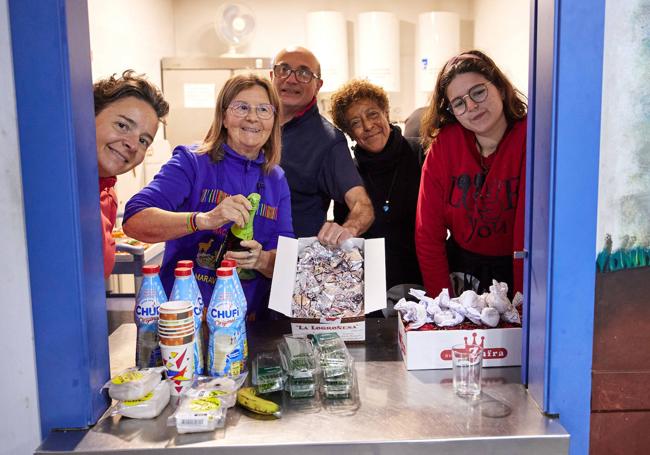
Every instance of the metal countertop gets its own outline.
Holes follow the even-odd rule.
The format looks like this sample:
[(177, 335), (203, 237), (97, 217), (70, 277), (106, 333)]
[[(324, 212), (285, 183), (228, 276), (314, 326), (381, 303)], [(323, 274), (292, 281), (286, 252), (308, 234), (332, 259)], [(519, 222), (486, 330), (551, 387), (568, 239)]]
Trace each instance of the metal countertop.
[[(355, 360), (361, 405), (357, 410), (331, 408), (315, 400), (307, 407), (283, 397), (283, 418), (276, 420), (262, 419), (236, 407), (229, 409), (225, 428), (211, 432), (179, 435), (174, 428), (164, 426), (172, 410), (169, 405), (158, 418), (151, 420), (135, 420), (117, 417), (104, 417), (90, 431), (53, 431), (36, 453), (106, 454), (110, 453), (131, 454), (215, 454), (219, 455), (352, 454), (386, 455), (439, 454), (451, 455), (472, 453), (491, 454), (568, 454), (569, 436), (556, 419), (545, 417), (520, 383), (520, 368), (486, 368), (483, 372), (483, 393), (478, 400), (463, 399), (453, 394), (450, 370), (407, 371), (401, 359), (397, 344), (397, 318), (371, 319), (366, 322), (366, 343), (347, 344)], [(134, 363), (135, 324), (126, 324), (117, 329), (109, 338), (112, 375)], [(288, 320), (254, 324), (248, 329), (251, 352), (273, 349), (282, 333), (291, 333)]]

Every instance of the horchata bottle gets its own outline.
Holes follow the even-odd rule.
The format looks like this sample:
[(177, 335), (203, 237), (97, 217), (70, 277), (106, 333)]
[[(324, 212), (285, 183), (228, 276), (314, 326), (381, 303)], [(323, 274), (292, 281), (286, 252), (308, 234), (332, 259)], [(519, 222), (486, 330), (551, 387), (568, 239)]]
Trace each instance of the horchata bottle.
[(166, 302), (167, 298), (159, 276), (160, 266), (156, 265), (142, 266), (143, 279), (141, 286), (137, 294), (134, 312), (134, 321), (137, 327), (136, 354), (136, 358), (135, 363), (138, 368), (145, 368), (159, 366), (163, 365), (160, 351), (157, 327), (160, 304)]
[(201, 333), (201, 322), (203, 318), (203, 301), (191, 268), (185, 267), (177, 267), (174, 272), (175, 276), (175, 281), (170, 296), (170, 300), (175, 300), (188, 301), (192, 303), (194, 312), (195, 330), (194, 363), (194, 373), (200, 375), (204, 374), (205, 363), (203, 356), (203, 343)]
[(237, 292), (238, 305), (244, 317), (242, 324), (242, 334), (241, 347), (243, 354), (243, 361), (246, 365), (248, 358), (248, 353), (247, 334), (246, 325), (247, 305), (247, 301), (240, 281), (237, 272), (236, 274), (237, 266), (237, 261), (230, 259), (226, 259), (221, 262), (221, 267), (231, 269), (233, 272), (233, 278)]
[[(241, 246), (241, 240), (253, 240), (253, 226), (254, 218), (259, 206), (261, 196), (257, 193), (251, 193), (247, 198), (252, 206), (249, 212), (249, 219), (243, 228), (235, 224), (232, 225), (217, 254), (215, 264), (218, 267), (227, 251), (247, 251), (248, 249)], [(255, 278), (255, 272), (251, 270), (239, 270), (239, 276), (242, 280)]]
[(233, 270), (229, 268), (217, 268), (217, 279), (208, 309), (206, 318), (210, 333), (208, 349), (208, 362), (207, 367), (209, 376), (237, 376), (245, 370), (242, 347), (242, 327), (245, 322), (245, 314), (242, 313), (238, 303), (237, 290), (233, 276)]

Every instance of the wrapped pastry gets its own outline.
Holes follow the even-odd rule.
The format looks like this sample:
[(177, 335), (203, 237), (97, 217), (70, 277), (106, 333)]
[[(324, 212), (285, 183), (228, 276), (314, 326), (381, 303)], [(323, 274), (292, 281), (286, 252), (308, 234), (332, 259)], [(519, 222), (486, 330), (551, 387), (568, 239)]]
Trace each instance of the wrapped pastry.
[(364, 315), (363, 270), (363, 254), (359, 245), (354, 242), (347, 241), (339, 248), (333, 248), (322, 245), (318, 240), (300, 239), (306, 243), (299, 251), (292, 307), (292, 316), (296, 318), (320, 318), (337, 319)]

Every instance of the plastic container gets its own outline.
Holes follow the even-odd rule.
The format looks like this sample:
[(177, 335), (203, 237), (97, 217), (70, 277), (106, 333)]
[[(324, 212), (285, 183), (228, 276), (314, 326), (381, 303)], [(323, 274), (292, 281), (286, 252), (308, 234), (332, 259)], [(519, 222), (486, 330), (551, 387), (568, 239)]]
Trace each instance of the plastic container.
[(282, 368), (280, 359), (277, 352), (258, 352), (252, 362), (252, 382), (256, 387), (258, 394), (264, 394), (283, 390), (285, 383), (285, 374)]

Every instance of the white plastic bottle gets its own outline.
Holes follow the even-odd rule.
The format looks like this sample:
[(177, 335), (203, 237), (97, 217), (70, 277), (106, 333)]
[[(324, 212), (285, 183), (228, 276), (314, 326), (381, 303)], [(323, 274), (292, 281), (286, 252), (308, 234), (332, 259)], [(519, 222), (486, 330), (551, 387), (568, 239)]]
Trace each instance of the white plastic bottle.
[(245, 322), (245, 315), (240, 308), (237, 289), (233, 276), (233, 270), (228, 268), (217, 268), (217, 280), (208, 309), (206, 318), (209, 330), (208, 361), (207, 369), (210, 376), (237, 376), (243, 372), (245, 366), (244, 362), (242, 337), (246, 335), (242, 334), (242, 326)]
[(134, 321), (137, 327), (136, 354), (136, 359), (135, 363), (138, 368), (146, 368), (160, 366), (162, 365), (162, 361), (159, 344), (157, 327), (158, 319), (158, 314), (160, 304), (167, 301), (167, 297), (159, 277), (160, 266), (156, 265), (142, 266), (143, 279), (142, 284), (137, 295), (134, 311)]

